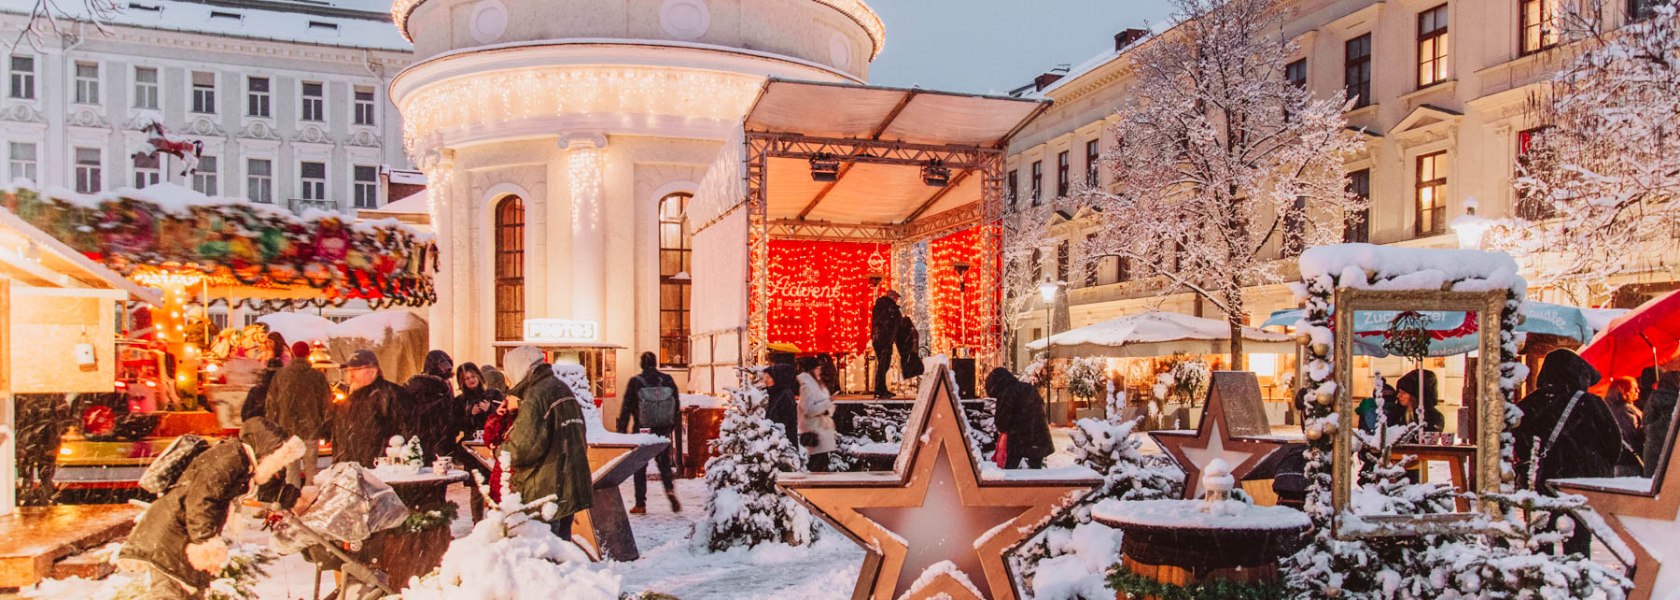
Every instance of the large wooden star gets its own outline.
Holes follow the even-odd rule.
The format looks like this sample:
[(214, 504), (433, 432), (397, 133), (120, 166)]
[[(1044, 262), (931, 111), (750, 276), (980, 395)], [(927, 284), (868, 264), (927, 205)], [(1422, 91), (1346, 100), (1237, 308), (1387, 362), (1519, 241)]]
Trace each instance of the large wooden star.
[(1231, 468), (1231, 475), (1240, 482), (1253, 468), (1281, 446), (1280, 441), (1266, 439), (1231, 436), (1232, 427), (1227, 416), (1222, 393), (1210, 393), (1204, 406), (1204, 411), (1196, 434), (1160, 432), (1150, 432), (1151, 438), (1185, 471), (1184, 499), (1201, 498), (1204, 492), (1201, 477), (1202, 470), (1215, 459), (1223, 459)]
[(1588, 506), (1601, 515), (1606, 523), (1633, 553), (1632, 574), (1635, 589), (1629, 596), (1629, 600), (1641, 600), (1671, 598), (1680, 593), (1680, 460), (1674, 460), (1675, 439), (1672, 432), (1667, 443), (1666, 464), (1655, 476), (1648, 490), (1632, 490), (1592, 484), (1588, 480), (1574, 481), (1565, 480), (1554, 482), (1561, 491), (1586, 496)]
[(1015, 599), (1020, 594), (1006, 555), (1038, 531), (1053, 513), (1100, 481), (1080, 475), (1061, 479), (1004, 477), (997, 481), (982, 479), (967, 442), (965, 421), (946, 367), (940, 366), (925, 379), (905, 433), (905, 440), (893, 472), (825, 474), (785, 474), (777, 480), (780, 487), (869, 552), (853, 592), (853, 600), (944, 597)]

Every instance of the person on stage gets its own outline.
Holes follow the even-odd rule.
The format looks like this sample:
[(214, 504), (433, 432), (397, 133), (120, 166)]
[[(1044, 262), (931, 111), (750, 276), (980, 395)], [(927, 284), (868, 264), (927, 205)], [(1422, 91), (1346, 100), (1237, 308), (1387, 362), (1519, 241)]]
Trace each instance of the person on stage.
[(892, 398), (892, 394), (887, 387), (887, 374), (892, 362), (892, 357), (898, 336), (898, 330), (902, 321), (902, 316), (898, 303), (899, 295), (896, 291), (888, 289), (875, 302), (872, 309), (871, 322), (871, 341), (876, 360), (873, 395), (878, 399)]

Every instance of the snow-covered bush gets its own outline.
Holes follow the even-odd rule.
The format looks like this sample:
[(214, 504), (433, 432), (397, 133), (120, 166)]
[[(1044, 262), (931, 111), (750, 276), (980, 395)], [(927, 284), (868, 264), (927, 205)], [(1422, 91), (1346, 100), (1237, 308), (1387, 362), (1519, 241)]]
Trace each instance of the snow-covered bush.
[[(453, 541), (444, 555), (440, 567), (422, 578), (412, 578), (401, 596), (406, 600), (534, 600), (554, 597), (555, 592), (563, 590), (564, 597), (580, 600), (616, 600), (620, 594), (620, 576), (593, 563), (582, 548), (555, 535), (548, 524), (530, 513), (539, 512), (545, 517), (553, 516), (552, 496), (529, 503), (508, 488), (504, 476), (500, 503), (489, 506), (484, 519), (477, 523), (469, 534)], [(490, 497), (487, 485), (478, 483), (485, 497)]]
[(765, 415), (768, 399), (765, 390), (752, 383), (751, 373), (742, 373), (743, 387), (728, 389), (731, 396), (717, 439), (711, 443), (716, 455), (707, 462), (705, 480), (710, 491), (705, 506), (706, 519), (697, 526), (695, 543), (715, 552), (739, 546), (751, 547), (770, 541), (803, 546), (815, 537), (815, 522), (807, 510), (775, 487), (777, 473), (801, 471), (802, 461), (800, 453)]
[(1108, 569), (1117, 560), (1120, 532), (1092, 521), (1091, 507), (1105, 499), (1142, 500), (1179, 497), (1182, 492), (1183, 472), (1166, 458), (1145, 456), (1139, 450), (1142, 440), (1132, 435), (1140, 419), (1121, 421), (1116, 414), (1108, 419), (1080, 419), (1071, 435), (1075, 462), (1102, 475), (1103, 483), (1052, 520), (1048, 526), (1019, 550), (1016, 555), (1022, 576), (1031, 580), (1036, 596), (1042, 600), (1053, 598), (1112, 598), (1115, 594), (1104, 587)]
[(1092, 399), (1102, 393), (1106, 372), (1106, 362), (1103, 358), (1077, 357), (1071, 360), (1065, 374), (1067, 385), (1067, 391), (1075, 397), (1083, 399)]

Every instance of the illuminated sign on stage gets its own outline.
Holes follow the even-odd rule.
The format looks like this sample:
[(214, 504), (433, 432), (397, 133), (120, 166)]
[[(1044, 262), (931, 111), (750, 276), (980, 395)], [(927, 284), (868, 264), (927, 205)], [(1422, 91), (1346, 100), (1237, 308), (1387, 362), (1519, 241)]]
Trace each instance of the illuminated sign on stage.
[(523, 324), (524, 341), (535, 343), (561, 343), (594, 342), (599, 341), (598, 322), (590, 320), (552, 319), (526, 319)]

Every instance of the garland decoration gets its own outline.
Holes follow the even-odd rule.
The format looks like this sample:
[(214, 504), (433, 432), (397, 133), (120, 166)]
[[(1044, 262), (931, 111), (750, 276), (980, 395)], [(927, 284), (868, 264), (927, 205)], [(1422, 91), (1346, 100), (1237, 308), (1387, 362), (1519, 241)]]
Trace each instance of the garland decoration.
[(127, 277), (138, 279), (178, 273), (202, 276), (211, 288), (246, 287), (262, 289), (265, 300), (246, 302), (264, 309), (316, 305), (340, 305), (351, 299), (373, 300), (383, 306), (428, 306), (437, 299), (432, 276), (437, 270), (438, 248), (431, 238), (392, 220), (358, 224), (341, 214), (313, 211), (301, 218), (273, 206), (229, 199), (207, 197), (178, 186), (155, 185), (142, 190), (127, 189), (96, 195), (52, 195), (30, 188), (0, 189), (0, 205), (77, 251)]

